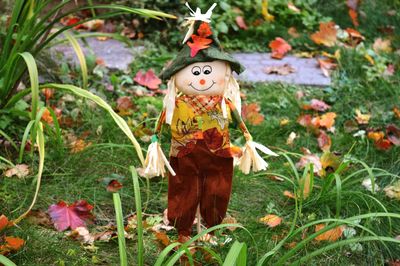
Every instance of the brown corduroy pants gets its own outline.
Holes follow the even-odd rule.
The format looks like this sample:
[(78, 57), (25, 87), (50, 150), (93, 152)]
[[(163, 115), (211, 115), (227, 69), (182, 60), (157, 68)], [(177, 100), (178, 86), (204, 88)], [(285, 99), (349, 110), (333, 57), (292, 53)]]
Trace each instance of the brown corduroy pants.
[(208, 149), (204, 141), (199, 140), (191, 153), (181, 158), (175, 157), (170, 157), (170, 163), (176, 173), (176, 176), (169, 175), (168, 183), (168, 218), (170, 223), (174, 225), (180, 235), (190, 236), (198, 205), (200, 205), (200, 213), (208, 228), (215, 225), (220, 224), (225, 216), (231, 192), (233, 171), (233, 158), (226, 158), (217, 156)]

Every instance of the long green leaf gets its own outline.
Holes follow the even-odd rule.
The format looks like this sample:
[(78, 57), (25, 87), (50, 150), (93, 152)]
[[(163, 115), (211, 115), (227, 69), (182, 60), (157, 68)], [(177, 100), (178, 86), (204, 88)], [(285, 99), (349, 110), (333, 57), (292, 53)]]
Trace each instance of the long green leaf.
[(14, 263), (6, 257), (0, 254), (0, 264), (4, 264), (4, 266), (16, 266), (16, 264)]
[(230, 249), (225, 259), (223, 266), (235, 266), (233, 265), (242, 266), (246, 266), (247, 256), (247, 247), (245, 243), (241, 243), (237, 241), (236, 240)]
[(124, 232), (125, 234), (123, 218), (122, 207), (121, 201), (119, 193), (113, 193), (114, 209), (115, 207), (117, 225), (118, 237), (119, 248), (120, 260), (120, 265), (123, 266), (128, 266), (127, 259), (126, 246), (126, 242)]
[(140, 145), (135, 138), (125, 120), (116, 113), (103, 99), (96, 95), (88, 91), (82, 89), (78, 87), (72, 85), (53, 84), (46, 84), (41, 87), (50, 88), (65, 90), (69, 91), (77, 95), (93, 101), (108, 112), (113, 118), (116, 123), (132, 142), (137, 152), (139, 158), (142, 164), (144, 164), (144, 159), (142, 151)]
[(38, 109), (39, 97), (39, 79), (37, 67), (36, 62), (32, 55), (33, 54), (27, 53), (29, 52), (25, 52), (20, 54), (23, 58), (25, 61), (28, 68), (30, 78), (32, 95), (32, 105), (31, 116), (31, 120), (35, 120)]
[(64, 34), (72, 46), (76, 54), (79, 61), (82, 74), (82, 85), (83, 89), (87, 90), (88, 82), (88, 72), (86, 60), (84, 53), (80, 45), (74, 36), (67, 32), (64, 32)]
[(31, 129), (35, 122), (35, 120), (31, 120), (33, 121), (30, 121), (25, 129), (24, 134), (23, 136), (21, 145), (19, 155), (19, 163), (22, 163), (23, 157), (23, 156), (25, 149), (26, 143), (29, 136), (29, 131), (30, 133)]
[(139, 266), (143, 266), (144, 264), (144, 253), (143, 232), (142, 211), (142, 205), (141, 201), (140, 188), (138, 180), (138, 176), (135, 167), (131, 166), (130, 169), (132, 176), (134, 189), (135, 201), (137, 219), (137, 223), (138, 245), (138, 264)]
[(24, 218), (31, 210), (36, 202), (41, 184), (41, 180), (43, 172), (45, 156), (45, 140), (43, 130), (43, 125), (40, 121), (39, 124), (37, 132), (37, 139), (36, 141), (38, 145), (39, 157), (39, 166), (36, 183), (36, 188), (34, 196), (31, 204), (26, 212), (24, 213), (19, 217), (13, 221), (16, 224)]

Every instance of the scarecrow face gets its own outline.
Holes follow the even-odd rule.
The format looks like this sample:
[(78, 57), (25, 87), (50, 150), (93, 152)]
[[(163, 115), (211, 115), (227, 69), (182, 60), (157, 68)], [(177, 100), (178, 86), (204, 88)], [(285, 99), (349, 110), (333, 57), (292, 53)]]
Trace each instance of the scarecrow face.
[(181, 70), (175, 75), (176, 79), (176, 85), (179, 91), (180, 91), (187, 95), (223, 95), (225, 87), (225, 80), (227, 68), (226, 62), (219, 60), (215, 61), (194, 63), (189, 65)]

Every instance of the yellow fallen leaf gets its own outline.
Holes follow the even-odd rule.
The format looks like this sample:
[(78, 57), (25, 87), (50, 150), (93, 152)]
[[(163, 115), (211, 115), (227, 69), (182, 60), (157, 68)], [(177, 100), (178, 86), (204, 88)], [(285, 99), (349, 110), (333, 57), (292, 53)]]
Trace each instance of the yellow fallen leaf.
[(324, 127), (328, 129), (332, 128), (335, 123), (336, 113), (332, 112), (328, 112), (328, 113), (322, 115), (319, 120), (319, 126)]
[(368, 60), (371, 65), (375, 65), (375, 61), (374, 60), (369, 54), (365, 54), (364, 57)]
[(281, 119), (280, 122), (280, 126), (282, 127), (287, 125), (290, 121), (289, 119), (285, 118), (283, 119)]
[(260, 219), (259, 221), (272, 228), (277, 226), (282, 223), (282, 218), (276, 215), (270, 214), (267, 215), (261, 218)]
[(265, 20), (270, 22), (273, 21), (274, 21), (274, 16), (270, 14), (269, 15), (268, 6), (268, 0), (263, 0), (262, 3), (262, 14)]
[[(319, 235), (314, 239), (317, 241), (325, 241), (334, 242), (338, 240), (342, 235), (344, 230), (344, 226), (338, 226), (323, 233)], [(315, 227), (315, 232), (317, 232), (325, 228), (325, 225), (323, 224), (317, 224)]]
[(369, 134), (367, 135), (369, 139), (376, 141), (382, 140), (384, 137), (384, 133), (383, 131), (373, 132), (375, 131), (371, 131), (367, 133)]
[(371, 114), (362, 114), (360, 110), (358, 109), (355, 110), (356, 116), (355, 118), (358, 124), (368, 124), (371, 117)]

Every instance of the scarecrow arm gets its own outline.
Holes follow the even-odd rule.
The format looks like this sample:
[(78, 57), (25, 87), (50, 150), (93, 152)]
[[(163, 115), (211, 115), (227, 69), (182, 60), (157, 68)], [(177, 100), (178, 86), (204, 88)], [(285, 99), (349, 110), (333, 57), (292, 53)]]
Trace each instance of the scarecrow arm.
[(244, 136), (246, 140), (247, 141), (253, 140), (252, 139), (252, 137), (248, 130), (235, 105), (228, 99), (226, 99), (226, 101), (233, 116)]
[(264, 170), (268, 167), (268, 163), (259, 155), (257, 149), (268, 155), (279, 156), (273, 152), (262, 144), (257, 143), (253, 141), (251, 136), (238, 111), (234, 104), (228, 99), (227, 102), (235, 120), (236, 120), (246, 140), (246, 143), (244, 148), (242, 157), (238, 161), (238, 165), (240, 170), (245, 174), (249, 174), (251, 169), (255, 172), (259, 171)]
[(163, 109), (157, 120), (154, 131), (154, 134), (157, 138), (157, 134), (159, 139), (160, 138), (160, 134), (161, 134), (162, 127), (166, 120), (166, 113), (165, 109)]

